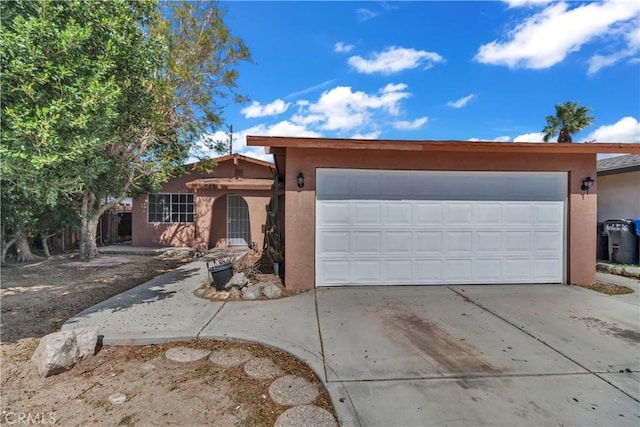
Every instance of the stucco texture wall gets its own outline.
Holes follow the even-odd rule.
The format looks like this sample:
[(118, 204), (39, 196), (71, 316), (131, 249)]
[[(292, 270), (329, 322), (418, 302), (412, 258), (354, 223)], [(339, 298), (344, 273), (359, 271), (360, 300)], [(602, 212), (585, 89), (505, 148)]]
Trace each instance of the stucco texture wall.
[(640, 217), (640, 171), (619, 174), (600, 176), (597, 177), (598, 192), (598, 201), (597, 205), (598, 209), (597, 219), (600, 222), (610, 219), (626, 218), (631, 219)]
[(211, 173), (193, 171), (187, 174), (172, 179), (162, 186), (159, 193), (171, 193), (194, 194), (194, 204), (195, 218), (193, 223), (149, 223), (147, 215), (147, 205), (148, 199), (146, 195), (133, 200), (132, 213), (132, 245), (147, 247), (193, 247), (202, 250), (217, 246), (226, 246), (227, 226), (227, 194), (236, 194), (243, 197), (248, 206), (252, 241), (261, 249), (264, 237), (264, 226), (266, 219), (266, 207), (270, 199), (270, 191), (260, 190), (190, 189), (186, 187), (186, 183), (202, 178), (226, 178), (235, 177), (240, 168), (243, 178), (253, 178), (272, 179), (272, 172), (269, 167), (240, 159), (236, 162), (231, 159), (218, 164)]
[[(525, 153), (511, 154), (496, 152), (468, 153), (462, 152), (408, 152), (385, 150), (347, 150), (288, 148), (286, 154), (286, 171), (285, 194), (286, 200), (285, 223), (285, 285), (291, 289), (313, 289), (315, 285), (315, 184), (316, 168), (352, 168), (375, 169), (417, 170), (482, 171), (559, 171), (568, 173), (567, 236), (567, 282), (578, 284), (591, 284), (595, 279), (596, 225), (596, 205), (598, 182), (587, 195), (580, 189), (583, 177), (596, 175), (596, 154), (529, 154)], [(303, 189), (297, 188), (296, 177), (300, 171), (305, 175), (305, 185)]]

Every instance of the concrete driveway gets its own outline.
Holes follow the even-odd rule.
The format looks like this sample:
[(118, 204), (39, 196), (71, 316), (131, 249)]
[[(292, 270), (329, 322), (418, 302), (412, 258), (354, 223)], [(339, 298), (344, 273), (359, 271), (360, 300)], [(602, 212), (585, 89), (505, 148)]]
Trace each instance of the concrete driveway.
[(520, 286), (383, 287), (329, 288), (316, 290), (317, 308), (327, 386), (339, 394), (342, 387), (344, 403), (350, 399), (355, 409), (348, 423), (366, 426), (479, 425), (640, 425), (640, 307), (636, 301), (623, 301), (580, 288), (554, 285)]
[(547, 425), (640, 426), (640, 293), (616, 298), (574, 286), (549, 285), (471, 286), (420, 286), (323, 288), (279, 300), (263, 301), (211, 302), (197, 298), (193, 293), (207, 277), (203, 262), (199, 261), (186, 265), (88, 309), (68, 320), (62, 329), (96, 325), (105, 345), (144, 344), (193, 339), (238, 339), (265, 344), (289, 352), (311, 366), (327, 388), (342, 426), (540, 426)]

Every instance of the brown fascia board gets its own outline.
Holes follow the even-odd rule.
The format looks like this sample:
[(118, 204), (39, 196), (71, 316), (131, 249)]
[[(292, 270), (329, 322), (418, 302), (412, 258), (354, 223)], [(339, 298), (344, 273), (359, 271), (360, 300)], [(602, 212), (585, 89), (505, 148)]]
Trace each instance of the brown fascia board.
[(275, 148), (339, 149), (347, 149), (356, 150), (360, 149), (375, 150), (408, 151), (445, 151), (456, 152), (461, 151), (470, 152), (546, 153), (596, 154), (601, 153), (640, 153), (640, 143), (524, 143), (502, 142), (468, 141), (457, 141), (453, 140), (439, 141), (425, 140), (421, 141), (401, 140), (372, 140), (317, 138), (281, 137), (247, 136), (247, 146), (268, 146), (268, 152), (273, 153)]
[(231, 154), (212, 159), (214, 162), (219, 163), (231, 160), (237, 161), (238, 159), (259, 165), (271, 168), (275, 168), (274, 164), (263, 160), (257, 159), (240, 154)]

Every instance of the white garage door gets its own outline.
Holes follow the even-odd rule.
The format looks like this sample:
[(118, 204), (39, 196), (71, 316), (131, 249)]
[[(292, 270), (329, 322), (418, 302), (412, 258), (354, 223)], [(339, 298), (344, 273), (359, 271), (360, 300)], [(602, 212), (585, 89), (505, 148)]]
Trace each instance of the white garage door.
[(565, 202), (567, 195), (567, 174), (552, 172), (457, 172), (318, 169), (316, 195), (316, 286), (354, 285), (545, 283), (560, 283), (564, 282), (565, 236)]

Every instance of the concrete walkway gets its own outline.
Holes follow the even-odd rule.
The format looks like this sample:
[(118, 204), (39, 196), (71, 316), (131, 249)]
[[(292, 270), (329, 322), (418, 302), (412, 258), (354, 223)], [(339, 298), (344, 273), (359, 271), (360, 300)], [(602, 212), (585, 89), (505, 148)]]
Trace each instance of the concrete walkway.
[(326, 385), (342, 426), (500, 425), (639, 425), (640, 419), (640, 305), (636, 300), (611, 297), (578, 287), (556, 285), (351, 287), (325, 288), (279, 300), (265, 301), (209, 302), (192, 294), (207, 278), (204, 261), (196, 261), (88, 309), (67, 321), (62, 329), (91, 325), (98, 327), (104, 344), (146, 344), (189, 339), (234, 339), (260, 343), (288, 352), (307, 363)]

